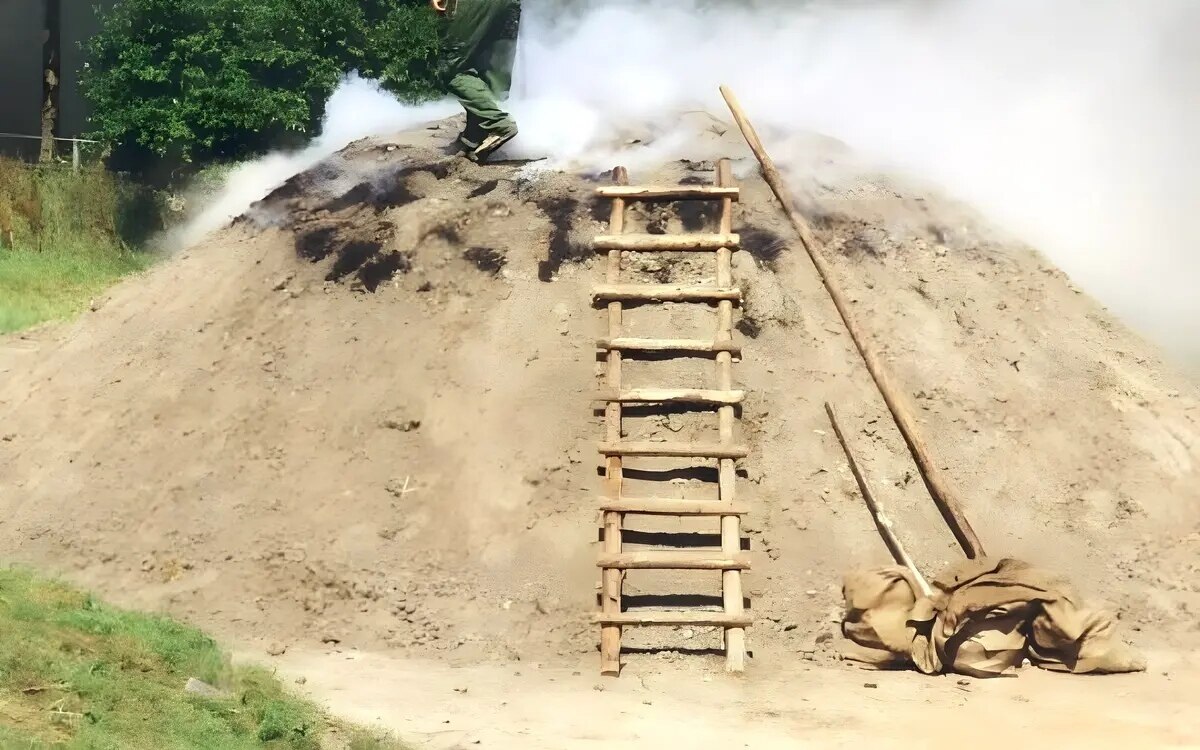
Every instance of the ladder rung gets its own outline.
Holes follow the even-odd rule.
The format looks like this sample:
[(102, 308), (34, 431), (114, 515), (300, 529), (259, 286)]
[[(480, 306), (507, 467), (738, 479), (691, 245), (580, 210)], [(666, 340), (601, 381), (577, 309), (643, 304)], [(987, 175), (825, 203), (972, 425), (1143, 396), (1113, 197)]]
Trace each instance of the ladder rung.
[(595, 193), (602, 198), (619, 198), (627, 200), (711, 200), (729, 198), (738, 202), (741, 190), (737, 187), (723, 187), (700, 185), (680, 185), (676, 186), (622, 186), (600, 187)]
[(597, 564), (599, 568), (620, 569), (668, 569), (691, 570), (746, 570), (750, 568), (750, 559), (744, 555), (726, 556), (716, 552), (693, 552), (674, 550), (647, 550), (641, 551), (601, 555)]
[(596, 237), (593, 243), (596, 250), (615, 250), (637, 252), (654, 252), (715, 251), (724, 248), (737, 249), (740, 245), (740, 236), (736, 234), (687, 234), (671, 235), (626, 234), (622, 235), (601, 235)]
[(682, 458), (699, 458), (732, 459), (743, 458), (749, 455), (749, 449), (744, 446), (721, 444), (704, 444), (656, 442), (623, 442), (619, 443), (602, 443), (598, 447), (600, 453), (607, 456), (677, 457)]
[(695, 612), (635, 611), (607, 614), (599, 613), (594, 615), (594, 621), (602, 625), (643, 626), (661, 626), (682, 625), (722, 627), (749, 627), (753, 625), (753, 618), (750, 614), (733, 615), (720, 612), (701, 611)]
[(740, 354), (741, 348), (738, 344), (732, 341), (719, 342), (707, 340), (674, 339), (624, 338), (615, 338), (611, 339), (600, 339), (597, 343), (598, 348), (604, 350), (678, 352), (707, 353), (729, 352), (735, 354)]
[(742, 298), (741, 288), (694, 285), (613, 284), (596, 286), (593, 291), (596, 300), (629, 300), (675, 302), (700, 302), (730, 300), (740, 302)]
[(719, 390), (652, 388), (622, 390), (618, 392), (612, 391), (602, 391), (595, 399), (599, 401), (629, 403), (684, 403), (722, 405), (732, 405), (739, 404), (744, 400), (745, 392), (740, 390), (723, 391)]
[(619, 500), (613, 500), (609, 498), (601, 498), (601, 511), (606, 512), (616, 512), (649, 515), (740, 516), (749, 514), (749, 510), (745, 505), (735, 505), (721, 501), (704, 501), (658, 498), (623, 498)]

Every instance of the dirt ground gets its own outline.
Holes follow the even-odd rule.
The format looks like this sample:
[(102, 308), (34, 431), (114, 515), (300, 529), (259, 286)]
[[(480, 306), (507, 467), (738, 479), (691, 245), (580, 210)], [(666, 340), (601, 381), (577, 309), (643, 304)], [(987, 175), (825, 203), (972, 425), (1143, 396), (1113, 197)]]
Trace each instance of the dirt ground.
[[(631, 161), (634, 182), (712, 181), (712, 157), (730, 155), (744, 187), (734, 226), (747, 240), (734, 272), (747, 291), (737, 378), (750, 395), (743, 414), (751, 552), (752, 670), (739, 682), (721, 674), (715, 633), (682, 629), (632, 632), (625, 677), (595, 689), (596, 503), (601, 422), (589, 401), (600, 371), (592, 344), (603, 332), (588, 291), (601, 273), (587, 242), (604, 228), (608, 209), (590, 194), (607, 177), (510, 164), (476, 167), (439, 153), (454, 131), (452, 125), (361, 142), (276, 191), (232, 227), (111, 292), (77, 323), (0, 339), (0, 534), (5, 559), (68, 575), (121, 604), (170, 611), (306, 678), (305, 687), (353, 717), (373, 715), (434, 747), (517, 747), (640, 746), (651, 739), (724, 737), (754, 748), (803, 738), (834, 748), (858, 738), (972, 731), (1005, 706), (1012, 731), (1088, 736), (1090, 745), (1126, 736), (1171, 747), (1200, 736), (1187, 714), (1200, 644), (1200, 441), (1200, 391), (1148, 344), (1113, 318), (1035, 251), (1001, 236), (960, 206), (898, 181), (836, 169), (838, 149), (811, 139), (789, 145), (812, 156), (813, 180), (798, 180), (822, 241), (861, 318), (918, 407), (928, 443), (963, 493), (972, 522), (992, 554), (1018, 556), (1067, 574), (1090, 600), (1117, 608), (1130, 641), (1152, 655), (1150, 674), (1101, 680), (1034, 674), (988, 684), (855, 671), (837, 660), (841, 573), (887, 560), (821, 407), (834, 401), (876, 488), (920, 564), (933, 574), (958, 555), (824, 290), (744, 147), (731, 133), (708, 132), (693, 159), (651, 167)], [(715, 311), (680, 305), (630, 314), (637, 336), (711, 329)], [(649, 605), (659, 593), (715, 594), (716, 573), (680, 579), (631, 575), (626, 592)], [(634, 385), (709, 385), (711, 362), (629, 371)], [(679, 439), (707, 426), (699, 416), (675, 414), (636, 421), (630, 435)], [(694, 259), (632, 261), (634, 277), (663, 281), (712, 275)], [(633, 213), (635, 226), (674, 231), (703, 226), (708, 213), (651, 208)], [(681, 472), (669, 485), (681, 497), (704, 497), (703, 472)], [(647, 533), (712, 533), (683, 523), (659, 521)]]
[(1016, 746), (1078, 748), (1200, 748), (1200, 721), (1194, 696), (1200, 687), (1196, 659), (1156, 653), (1150, 657), (1164, 672), (1096, 678), (1068, 676), (1030, 669), (1013, 679), (971, 680), (955, 676), (924, 679), (905, 672), (871, 672), (827, 666), (765, 665), (740, 680), (694, 660), (609, 681), (596, 677), (592, 658), (570, 668), (533, 663), (448, 667), (442, 663), (390, 657), (376, 653), (291, 653), (276, 661), (281, 674), (306, 683), (334, 711), (363, 724), (388, 727), (429, 750), (457, 750), (479, 747), (507, 750), (558, 750), (562, 748), (820, 748), (862, 747), (1000, 750)]

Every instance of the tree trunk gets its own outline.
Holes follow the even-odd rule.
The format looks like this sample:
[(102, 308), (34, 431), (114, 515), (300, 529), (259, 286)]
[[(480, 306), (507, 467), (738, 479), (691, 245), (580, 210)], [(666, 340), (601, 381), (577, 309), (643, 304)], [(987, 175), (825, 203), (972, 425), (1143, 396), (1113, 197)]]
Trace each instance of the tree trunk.
[(41, 121), (41, 145), (39, 161), (43, 163), (52, 161), (57, 155), (55, 138), (58, 134), (59, 98), (61, 75), (61, 0), (45, 0), (45, 12), (43, 58), (43, 103)]

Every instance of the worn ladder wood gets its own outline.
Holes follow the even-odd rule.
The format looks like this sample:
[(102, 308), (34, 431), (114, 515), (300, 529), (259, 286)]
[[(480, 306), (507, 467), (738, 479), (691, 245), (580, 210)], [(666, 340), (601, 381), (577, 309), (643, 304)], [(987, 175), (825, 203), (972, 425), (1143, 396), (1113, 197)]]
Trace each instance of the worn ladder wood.
[[(743, 602), (742, 571), (750, 568), (750, 560), (741, 550), (741, 517), (749, 512), (736, 498), (736, 461), (749, 455), (747, 447), (734, 444), (735, 406), (744, 399), (744, 391), (734, 389), (732, 364), (741, 351), (733, 339), (733, 309), (743, 296), (732, 280), (732, 255), (741, 240), (732, 230), (733, 204), (740, 196), (727, 159), (718, 162), (714, 186), (629, 187), (626, 169), (618, 167), (613, 173), (614, 187), (599, 188), (597, 194), (612, 201), (609, 233), (593, 240), (596, 251), (608, 251), (606, 280), (594, 289), (594, 299), (608, 304), (608, 336), (596, 343), (607, 360), (606, 388), (597, 398), (606, 402), (606, 439), (598, 446), (605, 459), (605, 491), (600, 503), (604, 526), (603, 549), (597, 563), (601, 570), (601, 610), (594, 619), (601, 627), (601, 673), (618, 676), (621, 666), (621, 627), (705, 625), (722, 628), (727, 670), (738, 673), (745, 669), (746, 649), (745, 629), (754, 623)], [(722, 573), (723, 611), (622, 611), (622, 592), (625, 570), (710, 570)], [(718, 469), (718, 500), (693, 500), (625, 497), (622, 490), (625, 457), (673, 457), (715, 459)], [(690, 403), (718, 410), (719, 443), (634, 442), (622, 441), (622, 408), (625, 403)], [(717, 305), (717, 329), (712, 340), (631, 338), (622, 336), (624, 302), (689, 302)], [(623, 544), (625, 515), (711, 516), (720, 520), (721, 550), (695, 551), (672, 549), (626, 551)], [(626, 388), (621, 383), (623, 352), (652, 352), (686, 356), (715, 355), (718, 388)], [(721, 209), (717, 233), (677, 235), (624, 234), (626, 204), (641, 200), (719, 200)], [(675, 252), (710, 251), (716, 254), (716, 284), (624, 284), (620, 282), (622, 252)]]

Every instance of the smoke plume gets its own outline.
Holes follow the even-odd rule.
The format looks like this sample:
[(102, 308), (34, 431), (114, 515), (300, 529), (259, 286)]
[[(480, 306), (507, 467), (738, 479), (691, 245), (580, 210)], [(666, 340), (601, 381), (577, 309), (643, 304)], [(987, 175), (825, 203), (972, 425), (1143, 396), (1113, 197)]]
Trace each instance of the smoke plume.
[[(716, 86), (731, 85), (766, 136), (808, 131), (839, 138), (872, 166), (917, 177), (980, 209), (992, 223), (1038, 247), (1105, 305), (1185, 358), (1200, 362), (1200, 225), (1192, 214), (1200, 203), (1200, 47), (1192, 42), (1200, 24), (1200, 4), (1191, 0), (880, 0), (873, 2), (645, 0), (526, 0), (513, 105), (522, 129), (513, 154), (611, 165), (613, 144), (631, 123), (667, 128), (685, 111), (702, 109), (727, 120)], [(369, 106), (343, 90), (330, 104), (330, 119), (321, 148), (286, 164), (252, 167), (254, 192), (348, 140), (334, 124), (365, 112), (377, 113), (376, 129), (396, 130), (449, 109), (405, 110), (376, 91)], [(629, 155), (636, 160), (688, 153), (686, 137), (674, 135)]]

